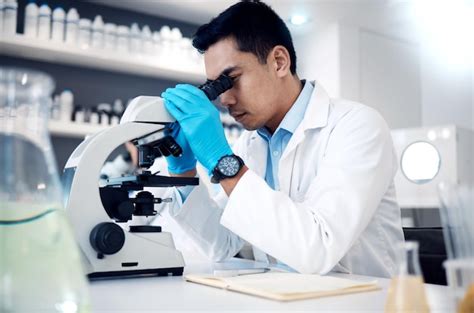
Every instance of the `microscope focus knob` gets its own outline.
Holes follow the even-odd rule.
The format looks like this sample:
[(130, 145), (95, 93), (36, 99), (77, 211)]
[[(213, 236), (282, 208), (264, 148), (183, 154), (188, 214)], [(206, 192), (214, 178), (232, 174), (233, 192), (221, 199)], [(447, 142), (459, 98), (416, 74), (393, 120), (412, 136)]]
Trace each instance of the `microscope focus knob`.
[(96, 225), (93, 229), (90, 234), (90, 242), (93, 248), (100, 254), (108, 254), (106, 255), (114, 254), (121, 250), (125, 242), (125, 235), (123, 229), (115, 223), (108, 222), (104, 222)]

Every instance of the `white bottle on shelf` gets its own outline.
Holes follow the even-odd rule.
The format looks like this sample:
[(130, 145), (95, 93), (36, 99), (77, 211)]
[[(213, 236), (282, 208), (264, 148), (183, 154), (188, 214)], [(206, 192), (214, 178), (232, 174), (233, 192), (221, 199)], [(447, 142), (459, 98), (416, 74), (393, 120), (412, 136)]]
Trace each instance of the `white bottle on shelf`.
[(204, 70), (204, 61), (203, 56), (198, 50), (193, 47), (191, 55), (192, 55), (193, 67), (197, 70), (201, 72)]
[(34, 2), (30, 2), (25, 8), (24, 29), (24, 35), (27, 37), (32, 38), (36, 38), (38, 35), (38, 23), (39, 7)]
[(171, 32), (170, 36), (173, 43), (178, 43), (183, 37), (181, 32), (179, 28), (175, 27), (171, 29)]
[(165, 25), (161, 27), (160, 32), (162, 37), (165, 38), (169, 39), (169, 38), (171, 34), (171, 28), (167, 25)]
[(142, 52), (147, 55), (152, 53), (153, 52), (153, 48), (152, 33), (150, 27), (147, 25), (145, 25), (142, 29), (142, 33), (141, 31), (142, 37)]
[(125, 110), (125, 107), (123, 101), (120, 99), (115, 99), (113, 103), (112, 110), (113, 114), (117, 116), (121, 116)]
[(121, 25), (117, 27), (117, 51), (121, 53), (128, 53), (129, 51), (129, 33), (130, 35), (129, 27), (122, 25)]
[(78, 31), (79, 15), (76, 9), (75, 8), (71, 8), (68, 12), (66, 18), (66, 31), (65, 40), (67, 44), (75, 45), (77, 44), (78, 36)]
[(116, 44), (117, 36), (116, 31), (117, 33), (117, 27), (115, 24), (111, 23), (106, 23), (104, 27), (104, 45), (105, 49), (112, 50), (116, 49)]
[(70, 122), (71, 120), (74, 108), (74, 96), (71, 90), (67, 89), (65, 89), (60, 95), (59, 101), (60, 103), (61, 120), (65, 122)]
[(182, 64), (182, 52), (180, 44), (181, 44), (182, 34), (178, 27), (174, 27), (171, 31), (170, 37), (171, 41), (171, 47), (170, 45), (171, 53), (171, 60), (172, 64)]
[(104, 23), (102, 17), (99, 15), (97, 15), (94, 20), (92, 26), (92, 44), (91, 42), (92, 47), (98, 49), (102, 49), (104, 46)]
[(53, 41), (58, 42), (64, 42), (65, 24), (66, 14), (63, 8), (59, 7), (58, 7), (53, 10), (52, 17), (52, 28), (51, 37)]
[(165, 64), (169, 61), (171, 53), (171, 30), (169, 26), (165, 25), (160, 29), (161, 45), (161, 63), (165, 63)]
[(79, 20), (79, 24), (78, 43), (80, 48), (85, 49), (89, 48), (89, 47), (91, 43), (91, 33), (92, 23), (90, 19), (82, 18)]
[(18, 4), (16, 0), (6, 0), (4, 1), (3, 12), (3, 33), (7, 35), (16, 35), (17, 19)]
[(191, 39), (189, 38), (183, 37), (180, 41), (179, 48), (180, 54), (180, 58), (185, 65), (188, 66), (192, 66), (192, 46)]
[(99, 114), (96, 112), (92, 111), (90, 114), (89, 119), (89, 123), (95, 125), (99, 125)]
[(4, 7), (5, 5), (4, 0), (0, 0), (0, 34), (3, 34), (3, 30), (4, 16)]
[(79, 123), (80, 124), (85, 123), (85, 112), (81, 109), (80, 109), (75, 112), (75, 120), (74, 118), (75, 123)]
[(42, 5), (41, 5), (39, 9), (38, 22), (38, 38), (42, 40), (49, 40), (51, 37), (51, 10), (48, 5), (44, 4)]
[(161, 39), (160, 32), (158, 31), (154, 31), (153, 34), (152, 38), (153, 42), (153, 55), (159, 57), (159, 56), (161, 52)]
[(140, 42), (141, 32), (139, 27), (137, 23), (133, 23), (130, 28), (130, 51), (132, 54), (136, 54), (141, 52), (140, 49)]
[(118, 116), (112, 116), (110, 119), (110, 125), (115, 126), (119, 124), (120, 120)]
[(60, 118), (60, 97), (59, 95), (55, 95), (53, 98), (52, 105), (50, 109), (50, 116), (51, 120), (59, 120)]
[(108, 126), (110, 121), (109, 116), (107, 113), (104, 112), (100, 114), (100, 124), (103, 126)]

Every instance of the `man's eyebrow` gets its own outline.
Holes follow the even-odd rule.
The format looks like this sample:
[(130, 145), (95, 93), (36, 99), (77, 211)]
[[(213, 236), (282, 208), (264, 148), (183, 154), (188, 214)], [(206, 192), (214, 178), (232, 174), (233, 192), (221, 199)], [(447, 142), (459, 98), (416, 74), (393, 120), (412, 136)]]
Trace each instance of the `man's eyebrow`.
[(222, 71), (219, 75), (219, 76), (214, 79), (207, 79), (207, 81), (213, 81), (215, 80), (222, 75), (225, 75), (229, 76), (232, 72), (241, 68), (240, 66), (231, 66), (227, 68)]
[(229, 75), (234, 71), (240, 68), (239, 66), (233, 66), (229, 67), (222, 71), (220, 75), (218, 76), (223, 75)]

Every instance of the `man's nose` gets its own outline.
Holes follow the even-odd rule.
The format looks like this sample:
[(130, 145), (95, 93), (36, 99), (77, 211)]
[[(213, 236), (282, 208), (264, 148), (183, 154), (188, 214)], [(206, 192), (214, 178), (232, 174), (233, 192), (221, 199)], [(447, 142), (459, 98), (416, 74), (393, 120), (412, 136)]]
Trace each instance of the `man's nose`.
[(229, 107), (235, 104), (236, 103), (236, 99), (232, 92), (232, 89), (230, 89), (220, 95), (220, 101), (223, 106), (228, 107)]

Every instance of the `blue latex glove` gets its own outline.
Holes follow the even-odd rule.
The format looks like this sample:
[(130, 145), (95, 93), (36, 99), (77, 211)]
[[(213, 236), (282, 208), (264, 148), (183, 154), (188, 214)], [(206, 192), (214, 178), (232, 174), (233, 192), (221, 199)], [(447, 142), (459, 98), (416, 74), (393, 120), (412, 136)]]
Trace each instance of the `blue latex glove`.
[(168, 170), (170, 173), (179, 174), (186, 172), (195, 168), (197, 162), (195, 157), (183, 132), (178, 123), (173, 123), (170, 127), (168, 134), (172, 136), (176, 142), (182, 149), (182, 153), (180, 157), (175, 157), (171, 155), (166, 157), (167, 162), (168, 166)]
[(191, 148), (197, 159), (211, 174), (217, 163), (222, 156), (229, 155), (233, 153), (225, 137), (223, 128), (217, 109), (206, 96), (203, 91), (194, 86), (186, 84), (179, 84), (174, 88), (169, 88), (161, 95), (165, 100), (165, 107), (174, 118), (178, 121)]

